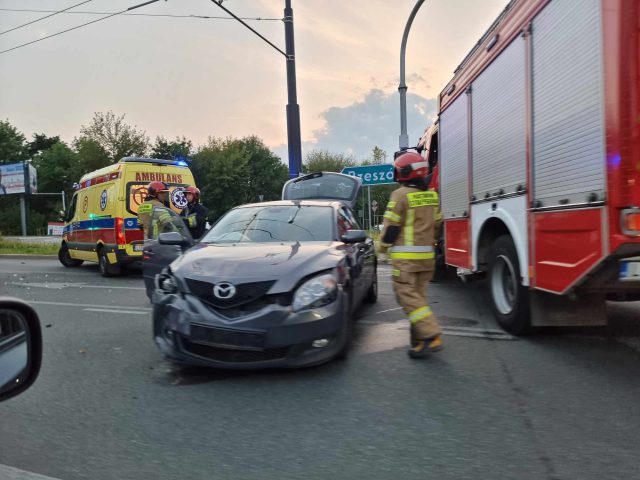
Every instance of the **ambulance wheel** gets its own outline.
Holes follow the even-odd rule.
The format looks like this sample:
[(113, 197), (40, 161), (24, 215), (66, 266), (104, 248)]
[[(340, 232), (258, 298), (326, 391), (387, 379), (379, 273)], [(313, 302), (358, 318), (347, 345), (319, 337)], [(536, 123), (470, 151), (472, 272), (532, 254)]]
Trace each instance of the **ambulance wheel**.
[(524, 335), (531, 330), (528, 289), (522, 285), (520, 268), (516, 249), (511, 237), (506, 234), (497, 238), (492, 248), (489, 260), (489, 284), (492, 308), (498, 323), (506, 331), (515, 335)]
[(83, 262), (82, 260), (74, 259), (70, 256), (68, 247), (66, 243), (63, 243), (60, 248), (58, 252), (58, 259), (62, 265), (68, 268), (73, 268), (81, 266)]
[(107, 277), (115, 276), (120, 275), (121, 271), (121, 266), (118, 264), (110, 264), (106, 254), (101, 247), (98, 251), (99, 269), (102, 276)]

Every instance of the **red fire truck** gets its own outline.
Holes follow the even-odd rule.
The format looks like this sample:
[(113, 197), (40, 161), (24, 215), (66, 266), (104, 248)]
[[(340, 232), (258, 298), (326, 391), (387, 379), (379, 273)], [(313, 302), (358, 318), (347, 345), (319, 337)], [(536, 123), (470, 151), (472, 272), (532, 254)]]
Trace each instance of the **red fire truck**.
[(445, 261), (463, 277), (486, 271), (493, 310), (503, 329), (519, 335), (538, 325), (598, 325), (606, 323), (605, 300), (640, 300), (640, 0), (513, 0), (454, 72), (454, 76), (439, 95), (438, 118), (421, 140), (430, 163), (438, 165), (438, 182), (445, 221)]

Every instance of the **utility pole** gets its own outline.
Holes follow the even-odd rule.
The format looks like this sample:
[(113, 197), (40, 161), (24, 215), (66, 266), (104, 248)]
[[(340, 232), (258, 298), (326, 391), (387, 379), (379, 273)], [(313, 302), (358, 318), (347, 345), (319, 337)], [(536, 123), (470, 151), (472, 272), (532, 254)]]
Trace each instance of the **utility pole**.
[(301, 139), (300, 124), (300, 115), (299, 106), (297, 102), (297, 91), (295, 61), (294, 29), (293, 18), (293, 11), (291, 5), (291, 0), (285, 0), (284, 18), (285, 32), (286, 65), (287, 75), (288, 103), (286, 107), (288, 140), (289, 169), (291, 178), (301, 175), (302, 167)]
[(400, 109), (401, 131), (399, 138), (399, 150), (408, 149), (409, 143), (407, 129), (407, 121), (406, 98), (407, 86), (405, 82), (405, 63), (406, 45), (410, 29), (413, 21), (418, 11), (424, 2), (424, 0), (417, 0), (417, 1), (407, 21), (403, 35), (400, 54), (400, 84), (398, 88), (400, 95)]

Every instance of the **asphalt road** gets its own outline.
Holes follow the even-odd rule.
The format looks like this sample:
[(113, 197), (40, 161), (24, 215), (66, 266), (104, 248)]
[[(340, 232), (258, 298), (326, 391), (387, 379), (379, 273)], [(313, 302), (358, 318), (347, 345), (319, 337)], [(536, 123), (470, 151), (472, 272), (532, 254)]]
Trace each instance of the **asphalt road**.
[(162, 359), (151, 339), (150, 309), (138, 274), (110, 279), (101, 278), (94, 266), (66, 270), (54, 260), (14, 259), (0, 258), (0, 294), (17, 296), (32, 302), (42, 319), (45, 352), (40, 377), (32, 388), (20, 396), (0, 404), (0, 479), (44, 479), (273, 479), (637, 479), (640, 424), (640, 304), (610, 304), (610, 326), (605, 328), (547, 330), (527, 339), (516, 339), (498, 331), (486, 307), (484, 285), (436, 284), (430, 287), (433, 307), (445, 327), (446, 349), (427, 361), (411, 361), (406, 357), (408, 327), (392, 296), (387, 267), (380, 272), (381, 301), (360, 311), (354, 352), (349, 359), (307, 369), (287, 371), (232, 372), (173, 367)]

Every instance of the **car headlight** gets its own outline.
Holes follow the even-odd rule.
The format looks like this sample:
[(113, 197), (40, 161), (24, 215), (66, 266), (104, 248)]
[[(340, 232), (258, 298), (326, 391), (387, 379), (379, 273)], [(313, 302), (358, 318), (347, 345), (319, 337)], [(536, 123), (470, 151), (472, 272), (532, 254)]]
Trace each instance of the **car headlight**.
[(338, 291), (336, 277), (332, 274), (324, 274), (312, 278), (301, 285), (295, 292), (292, 306), (294, 311), (298, 311), (305, 308), (323, 306), (335, 300)]
[(176, 293), (178, 289), (175, 279), (171, 274), (167, 272), (162, 273), (157, 275), (155, 280), (156, 288), (166, 294), (171, 294)]

